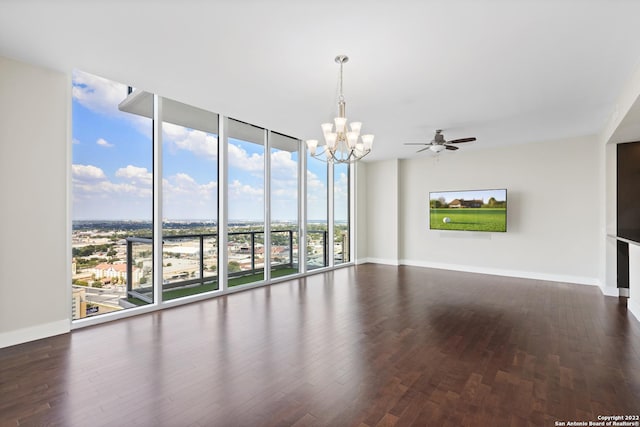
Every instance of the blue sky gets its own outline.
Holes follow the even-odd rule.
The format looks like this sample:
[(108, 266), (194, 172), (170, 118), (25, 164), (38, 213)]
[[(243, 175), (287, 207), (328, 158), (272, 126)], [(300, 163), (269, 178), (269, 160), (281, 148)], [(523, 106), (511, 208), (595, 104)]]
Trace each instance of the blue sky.
[[(152, 215), (152, 123), (150, 119), (119, 111), (116, 105), (126, 97), (127, 86), (79, 71), (75, 71), (73, 77), (73, 145), (72, 150), (73, 218), (77, 220), (106, 219), (150, 220)], [(163, 123), (163, 214), (166, 219), (217, 219), (217, 135), (168, 123)], [(263, 220), (264, 184), (263, 174), (264, 146), (230, 138), (229, 143), (229, 219)], [(272, 149), (271, 157), (272, 171), (272, 208), (271, 215), (273, 220), (295, 220), (297, 216), (297, 153)], [(308, 219), (313, 220), (326, 219), (326, 164), (310, 157), (308, 164)], [(336, 167), (336, 220), (345, 221), (347, 212), (347, 166)]]

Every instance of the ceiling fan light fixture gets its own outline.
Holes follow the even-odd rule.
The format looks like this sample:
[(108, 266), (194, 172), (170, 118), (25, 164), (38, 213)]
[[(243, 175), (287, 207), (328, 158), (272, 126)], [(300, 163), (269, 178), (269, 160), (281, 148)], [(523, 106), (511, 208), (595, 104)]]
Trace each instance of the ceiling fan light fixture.
[(418, 153), (429, 150), (436, 154), (437, 154), (445, 150), (457, 151), (459, 148), (456, 144), (476, 141), (475, 137), (462, 138), (451, 140), (446, 140), (442, 134), (442, 129), (436, 130), (434, 138), (429, 142), (420, 143), (408, 142), (404, 145), (420, 145), (425, 146), (417, 151)]

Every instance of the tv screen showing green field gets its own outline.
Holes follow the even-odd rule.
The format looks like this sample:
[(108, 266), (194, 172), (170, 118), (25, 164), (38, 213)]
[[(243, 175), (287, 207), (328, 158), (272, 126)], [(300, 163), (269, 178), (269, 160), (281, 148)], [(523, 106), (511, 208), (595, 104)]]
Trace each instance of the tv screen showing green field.
[(445, 230), (480, 231), (491, 232), (506, 232), (507, 220), (507, 189), (490, 190), (429, 192), (429, 217), (430, 229)]

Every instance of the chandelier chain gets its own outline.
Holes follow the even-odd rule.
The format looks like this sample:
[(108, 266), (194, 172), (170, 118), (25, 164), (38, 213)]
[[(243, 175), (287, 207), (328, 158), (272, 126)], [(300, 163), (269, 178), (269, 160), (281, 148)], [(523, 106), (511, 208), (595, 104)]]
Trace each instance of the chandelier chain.
[(342, 102), (344, 101), (343, 88), (343, 63), (341, 60), (340, 64), (339, 81), (339, 101)]

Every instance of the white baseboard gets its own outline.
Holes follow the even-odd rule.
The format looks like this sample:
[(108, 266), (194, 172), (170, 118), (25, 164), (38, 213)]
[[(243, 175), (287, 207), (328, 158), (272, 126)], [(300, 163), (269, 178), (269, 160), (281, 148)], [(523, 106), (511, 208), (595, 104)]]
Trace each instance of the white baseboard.
[(369, 262), (367, 258), (360, 258), (355, 260), (355, 264), (358, 265), (365, 264)]
[(48, 323), (20, 329), (12, 331), (0, 333), (0, 348), (7, 347), (48, 337), (70, 332), (70, 318)]
[(391, 259), (370, 258), (366, 258), (366, 262), (371, 263), (389, 265), (396, 266), (400, 265), (398, 261), (399, 260)]
[(520, 278), (576, 284), (592, 286), (597, 286), (601, 291), (603, 295), (615, 297), (626, 296), (616, 287), (612, 287), (604, 285), (596, 278), (580, 276), (551, 274), (536, 272), (531, 272), (516, 270), (499, 269), (453, 264), (424, 261), (409, 260), (403, 259), (398, 262), (391, 260), (372, 258), (364, 258), (357, 261), (356, 264), (373, 263), (397, 266), (402, 265), (458, 271)]
[(400, 265), (405, 265), (459, 271), (520, 278), (578, 284), (594, 286), (598, 286), (598, 280), (595, 278), (569, 275), (553, 274), (493, 268), (443, 263), (423, 261), (409, 260), (404, 259), (400, 261)]
[(633, 301), (630, 297), (627, 301), (627, 308), (630, 313), (636, 318), (636, 320), (640, 321), (640, 304), (634, 300)]
[(598, 285), (603, 295), (608, 296), (617, 297), (621, 296), (620, 291), (617, 287), (613, 287), (600, 284)]

